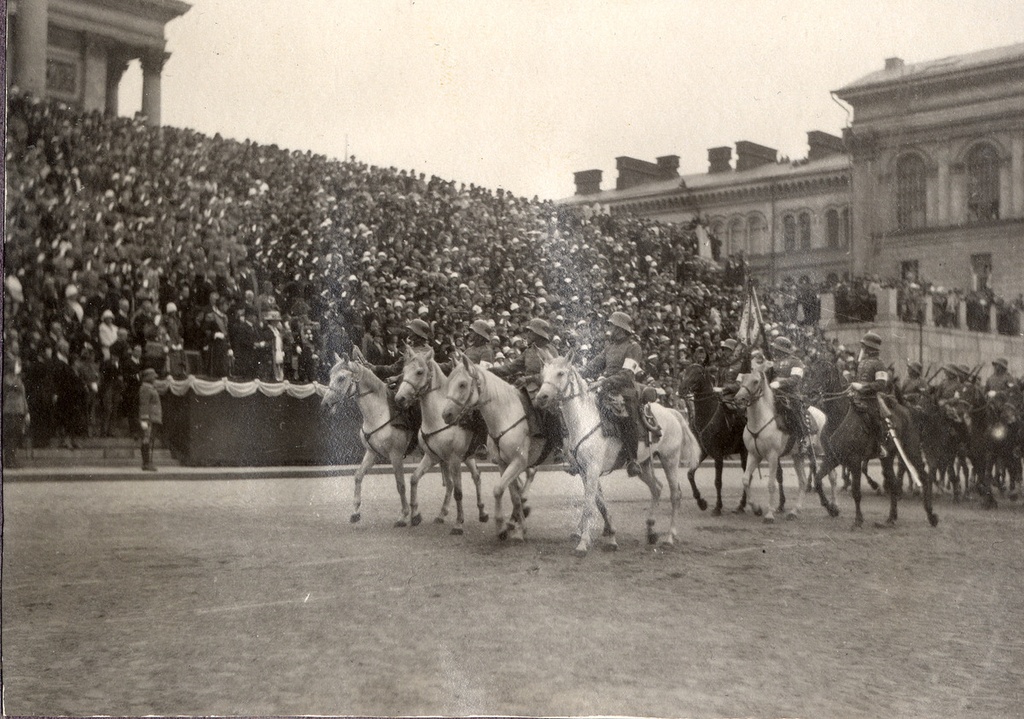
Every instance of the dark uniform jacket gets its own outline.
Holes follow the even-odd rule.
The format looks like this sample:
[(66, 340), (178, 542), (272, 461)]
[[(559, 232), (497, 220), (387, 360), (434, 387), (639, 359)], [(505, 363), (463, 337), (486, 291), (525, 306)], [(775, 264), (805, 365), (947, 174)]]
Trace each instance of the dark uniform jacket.
[(544, 363), (556, 357), (557, 353), (550, 346), (551, 345), (532, 345), (528, 347), (514, 360), (510, 363), (496, 366), (489, 369), (493, 374), (504, 379), (518, 380), (518, 384), (525, 388), (531, 399), (536, 395), (541, 385), (541, 373)]
[(623, 341), (615, 343), (609, 341), (601, 352), (589, 362), (583, 372), (585, 376), (599, 376), (606, 379), (605, 391), (621, 393), (625, 398), (635, 398), (639, 395), (636, 388), (637, 375), (642, 371), (643, 353), (639, 343), (630, 337)]

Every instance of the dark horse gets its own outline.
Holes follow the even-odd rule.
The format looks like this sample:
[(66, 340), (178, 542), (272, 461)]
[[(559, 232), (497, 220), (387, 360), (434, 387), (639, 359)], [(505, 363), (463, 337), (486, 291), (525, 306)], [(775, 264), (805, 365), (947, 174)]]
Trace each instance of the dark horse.
[[(826, 426), (821, 436), (824, 458), (815, 475), (815, 487), (823, 504), (833, 516), (836, 508), (829, 505), (821, 488), (821, 480), (829, 472), (839, 466), (845, 466), (853, 476), (852, 494), (856, 509), (854, 528), (864, 525), (861, 507), (861, 480), (863, 464), (868, 460), (879, 456), (879, 443), (874, 433), (853, 405), (842, 377), (836, 367), (828, 361), (820, 360), (810, 366), (805, 384), (817, 389), (822, 397), (821, 406), (827, 417)], [(933, 512), (931, 476), (924, 470), (919, 433), (907, 409), (891, 400), (886, 405), (891, 412), (890, 421), (907, 457), (922, 482), (923, 504), (930, 524), (936, 527), (939, 517)], [(890, 511), (886, 524), (877, 526), (894, 526), (897, 519), (897, 503), (902, 491), (894, 473), (895, 448), (890, 446), (886, 456), (880, 459), (886, 489), (890, 498)]]
[(985, 508), (994, 509), (997, 505), (992, 489), (992, 471), (994, 459), (997, 451), (1003, 448), (1004, 443), (996, 441), (1000, 433), (991, 431), (999, 424), (999, 413), (990, 398), (976, 384), (970, 384), (960, 390), (959, 402), (954, 404), (954, 415), (966, 433), (966, 451), (972, 468), (971, 475), (973, 485), (981, 498)]
[[(709, 456), (715, 460), (715, 485), (717, 500), (713, 514), (720, 515), (723, 507), (722, 496), (722, 474), (724, 459), (731, 454), (739, 454), (742, 466), (746, 468), (747, 450), (743, 440), (743, 432), (746, 422), (745, 416), (728, 410), (713, 387), (706, 367), (695, 362), (684, 369), (680, 382), (680, 393), (692, 393), (694, 411), (693, 430), (701, 446), (700, 463)], [(687, 474), (695, 498), (702, 511), (707, 508), (707, 503), (701, 496), (695, 481), (695, 468)], [(742, 512), (746, 503), (745, 492), (737, 509)]]

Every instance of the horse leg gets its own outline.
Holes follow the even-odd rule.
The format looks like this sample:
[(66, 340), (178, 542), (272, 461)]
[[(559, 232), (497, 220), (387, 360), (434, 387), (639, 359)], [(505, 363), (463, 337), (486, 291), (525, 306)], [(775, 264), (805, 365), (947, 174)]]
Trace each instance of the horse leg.
[(744, 470), (743, 491), (743, 496), (739, 505), (734, 513), (742, 513), (745, 505), (749, 503), (752, 511), (755, 515), (760, 516), (761, 512), (761, 508), (753, 501), (753, 497), (751, 493), (751, 485), (754, 471), (760, 461), (760, 457), (750, 455)]
[(772, 523), (775, 521), (774, 514), (776, 506), (777, 492), (782, 485), (776, 480), (780, 469), (780, 459), (778, 454), (774, 451), (770, 451), (768, 458), (768, 479), (767, 483), (768, 501), (764, 511), (763, 523)]
[[(464, 532), (464, 526), (465, 520), (463, 506), (463, 491), (461, 473), (461, 462), (456, 454), (448, 462), (448, 472), (455, 499), (456, 507), (456, 522), (450, 533), (454, 535), (462, 535)], [(443, 519), (439, 516), (438, 520), (443, 523)]]
[(478, 511), (478, 518), (481, 523), (485, 523), (489, 520), (489, 516), (486, 512), (481, 492), (481, 474), (474, 456), (468, 455), (464, 460), (469, 470), (475, 486)]
[[(422, 518), (418, 510), (418, 484), (423, 475), (432, 468), (436, 463), (431, 452), (426, 451), (410, 478), (409, 489), (410, 501), (410, 511), (411, 517), (410, 522), (412, 526), (417, 526), (421, 523)], [(441, 512), (442, 516), (447, 514), (447, 508), (451, 493), (449, 484), (446, 478), (442, 477), (445, 482), (446, 492)]]
[[(580, 537), (574, 552), (577, 557), (584, 557), (588, 553), (590, 545), (592, 532), (592, 520), (595, 509), (599, 509), (597, 498), (600, 491), (600, 478), (599, 473), (594, 463), (586, 463), (582, 473), (582, 478), (584, 486), (584, 499), (579, 530)], [(645, 472), (642, 466), (641, 477)]]
[[(406, 491), (404, 475), (404, 455), (402, 449), (391, 455), (390, 459), (394, 473), (397, 489), (401, 498), (402, 508), (402, 517), (395, 524), (396, 527), (403, 527), (408, 525), (406, 521), (410, 514), (410, 507), (406, 498)], [(402, 444), (403, 448), (408, 445)]]
[[(353, 512), (350, 518), (350, 523), (358, 523), (361, 519), (361, 491), (363, 478), (368, 471), (376, 463), (376, 454), (371, 450), (367, 449), (362, 460), (356, 469), (354, 475), (354, 503)], [(402, 499), (403, 509), (403, 517), (407, 512), (404, 491), (404, 486), (399, 492)]]
[[(522, 456), (517, 456), (503, 468), (498, 487), (494, 489), (495, 503), (495, 526), (498, 538), (501, 542), (509, 538), (510, 533), (515, 533), (522, 525), (516, 522), (522, 518), (516, 516), (517, 512), (521, 515), (521, 495), (519, 485), (511, 486), (525, 469), (526, 461)], [(512, 515), (507, 523), (504, 518), (502, 506), (502, 497), (507, 488), (513, 505)]]
[(676, 454), (670, 453), (668, 458), (661, 456), (662, 465), (665, 471), (667, 481), (670, 491), (671, 511), (669, 533), (662, 543), (674, 547), (677, 537), (677, 518), (681, 503), (681, 487), (678, 474), (680, 457)]
[[(745, 445), (741, 445), (739, 453), (740, 454), (741, 470), (745, 473), (749, 459), (749, 454)], [(747, 502), (747, 494), (745, 489), (741, 492), (741, 497), (737, 507), (732, 510), (733, 515), (734, 514), (744, 513)], [(721, 502), (721, 488), (716, 483), (716, 488), (719, 493), (719, 501)]]
[[(604, 546), (605, 550), (614, 551), (618, 549), (615, 533), (604, 498), (600, 482), (598, 482), (598, 487), (595, 499), (596, 506), (601, 515), (604, 522), (604, 526), (602, 536), (607, 539)], [(580, 525), (580, 537), (584, 528)]]
[(890, 455), (880, 461), (883, 474), (883, 483), (889, 493), (890, 499), (890, 509), (888, 518), (884, 524), (876, 523), (876, 526), (884, 528), (890, 528), (895, 526), (898, 515), (898, 501), (901, 495), (901, 486), (898, 484), (894, 467), (894, 458)]
[(780, 513), (784, 510), (786, 500), (785, 495), (783, 481), (783, 472), (781, 460), (781, 455), (777, 458), (776, 465), (776, 469), (773, 475), (775, 479), (779, 495), (779, 500), (776, 511)]
[[(695, 479), (695, 475), (697, 466), (687, 471), (687, 476), (692, 492), (693, 496), (697, 503), (701, 511), (705, 511), (707, 507), (707, 503), (702, 497), (697, 486)], [(698, 465), (707, 457), (707, 453), (702, 449)], [(721, 513), (720, 505), (721, 501), (720, 492), (719, 493), (719, 506), (717, 510), (717, 514)]]
[[(836, 503), (835, 493), (837, 481), (836, 480), (835, 471), (839, 466), (839, 462), (831, 454), (826, 453), (823, 458), (822, 465), (818, 469), (813, 481), (815, 490), (819, 497), (821, 505), (826, 509), (831, 517), (835, 517), (839, 515), (839, 510)], [(832, 492), (831, 500), (826, 498), (821, 480), (827, 473), (830, 477)], [(845, 478), (849, 475), (846, 467), (841, 467)]]
[[(798, 486), (797, 505), (795, 509), (790, 509), (786, 514), (787, 519), (795, 519), (800, 512), (802, 512), (803, 499), (808, 489), (808, 482), (802, 457), (797, 454), (792, 458), (794, 468), (798, 481)], [(780, 507), (780, 512), (782, 511), (782, 507)]]
[(853, 526), (854, 530), (863, 526), (863, 517), (861, 509), (861, 472), (862, 466), (860, 462), (855, 463), (847, 466), (851, 474), (851, 494), (854, 500), (855, 506), (855, 517)]
[(525, 479), (519, 484), (519, 492), (521, 499), (523, 520), (530, 515), (530, 509), (527, 505), (527, 494), (535, 478), (537, 470), (535, 466), (525, 469)]
[(640, 480), (647, 485), (651, 494), (651, 502), (649, 506), (646, 521), (646, 531), (647, 543), (652, 545), (657, 543), (658, 537), (655, 527), (656, 521), (656, 511), (660, 501), (661, 489), (661, 484), (655, 475), (653, 469), (653, 463), (650, 457), (641, 464)]

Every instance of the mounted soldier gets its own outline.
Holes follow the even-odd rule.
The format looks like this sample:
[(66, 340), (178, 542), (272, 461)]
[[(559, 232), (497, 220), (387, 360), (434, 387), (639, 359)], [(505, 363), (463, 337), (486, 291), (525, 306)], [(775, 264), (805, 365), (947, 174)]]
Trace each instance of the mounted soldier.
[(722, 341), (721, 346), (725, 350), (719, 363), (716, 386), (720, 388), (722, 400), (731, 408), (733, 399), (740, 386), (738, 379), (739, 375), (751, 371), (750, 353), (745, 344), (734, 339), (730, 338)]
[(539, 430), (547, 439), (560, 441), (561, 433), (560, 419), (557, 411), (545, 411), (537, 407), (533, 402), (541, 386), (541, 374), (545, 362), (558, 357), (558, 353), (552, 344), (553, 332), (551, 325), (543, 318), (533, 318), (527, 323), (524, 335), (527, 346), (519, 356), (511, 362), (490, 367), (490, 371), (495, 375), (512, 383), (525, 393), (536, 412), (541, 426)]
[(592, 387), (598, 391), (604, 417), (614, 420), (620, 430), (627, 471), (630, 476), (639, 476), (642, 470), (636, 460), (641, 433), (647, 434), (648, 430), (641, 417), (641, 402), (650, 400), (637, 388), (637, 382), (643, 372), (642, 364), (644, 355), (635, 335), (631, 317), (623, 312), (613, 312), (607, 322), (610, 328), (610, 336), (602, 351), (590, 361), (582, 373), (585, 377), (598, 376)]
[(492, 338), (492, 331), (488, 322), (482, 319), (477, 319), (470, 324), (467, 347), (464, 353), (471, 362), (482, 365), (489, 370), (495, 361), (494, 352), (491, 344)]
[(854, 380), (849, 387), (854, 391), (853, 405), (877, 437), (880, 457), (887, 456), (886, 445), (888, 438), (888, 430), (882, 415), (882, 409), (878, 396), (891, 392), (891, 380), (889, 370), (879, 357), (883, 339), (875, 332), (869, 331), (861, 338), (861, 352)]
[(914, 361), (908, 362), (908, 376), (901, 386), (901, 393), (905, 404), (910, 405), (917, 406), (920, 402), (921, 397), (929, 392), (929, 386), (926, 380), (922, 376), (923, 367), (920, 362)]
[(986, 380), (985, 387), (986, 394), (993, 392), (997, 395), (1005, 395), (1017, 387), (1016, 382), (1008, 370), (1008, 360), (1004, 358), (999, 358), (991, 362), (994, 369), (992, 375)]
[(780, 419), (781, 429), (788, 434), (795, 436), (799, 442), (802, 450), (806, 452), (806, 443), (807, 431), (803, 393), (803, 380), (806, 368), (798, 355), (798, 351), (790, 339), (784, 336), (774, 338), (771, 348), (778, 358), (774, 365), (774, 378), (770, 386), (775, 391), (776, 409)]

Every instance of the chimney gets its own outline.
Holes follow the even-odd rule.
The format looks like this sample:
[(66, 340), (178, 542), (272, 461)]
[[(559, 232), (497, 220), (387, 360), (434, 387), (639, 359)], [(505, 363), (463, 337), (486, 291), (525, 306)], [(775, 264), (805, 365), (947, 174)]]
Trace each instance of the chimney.
[(574, 172), (574, 180), (576, 188), (575, 195), (585, 195), (596, 194), (600, 192), (600, 186), (602, 179), (602, 171), (598, 169)]
[(902, 58), (896, 57), (885, 58), (885, 70), (889, 71), (902, 70), (905, 64)]
[(662, 175), (663, 179), (669, 179), (679, 177), (678, 169), (680, 159), (678, 155), (668, 155), (656, 158), (656, 163)]
[(728, 146), (708, 148), (709, 174), (728, 172), (732, 170), (731, 164), (732, 148)]
[(739, 141), (736, 143), (737, 157), (736, 170), (741, 171), (748, 170), (768, 164), (773, 164), (777, 162), (777, 150), (755, 143), (748, 141)]
[(807, 159), (811, 161), (837, 154), (843, 153), (846, 149), (842, 138), (820, 131), (810, 131), (807, 133), (809, 150)]

